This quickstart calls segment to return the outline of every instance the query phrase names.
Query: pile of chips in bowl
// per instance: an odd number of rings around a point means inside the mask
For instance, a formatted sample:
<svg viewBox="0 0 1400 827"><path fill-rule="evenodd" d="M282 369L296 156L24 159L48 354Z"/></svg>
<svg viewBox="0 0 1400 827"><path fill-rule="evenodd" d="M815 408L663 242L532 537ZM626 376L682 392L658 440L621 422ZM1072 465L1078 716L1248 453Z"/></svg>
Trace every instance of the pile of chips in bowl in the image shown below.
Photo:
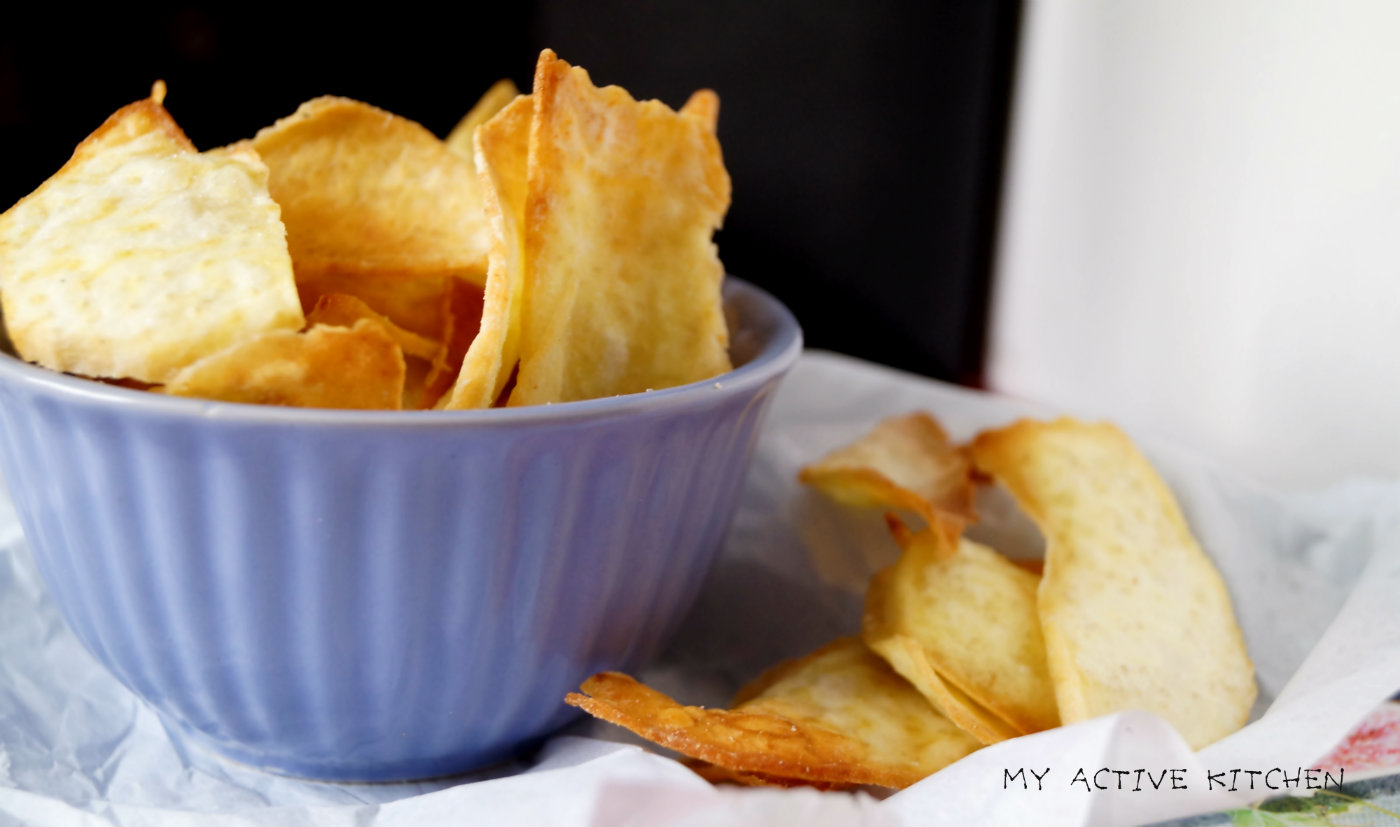
<svg viewBox="0 0 1400 827"><path fill-rule="evenodd" d="M79 145L68 164L0 217L0 293L8 335L20 357L51 369L172 395L238 402L329 408L460 409L546 404L634 393L699 381L729 371L728 334L721 303L723 272L712 238L730 204L730 184L717 139L718 97L701 89L678 112L656 101L635 101L622 87L595 87L586 72L544 51L529 95L507 81L496 84L444 141L414 122L358 101L322 96L238 144L199 152L164 108L165 84L157 82L149 98L122 108Z"/></svg>

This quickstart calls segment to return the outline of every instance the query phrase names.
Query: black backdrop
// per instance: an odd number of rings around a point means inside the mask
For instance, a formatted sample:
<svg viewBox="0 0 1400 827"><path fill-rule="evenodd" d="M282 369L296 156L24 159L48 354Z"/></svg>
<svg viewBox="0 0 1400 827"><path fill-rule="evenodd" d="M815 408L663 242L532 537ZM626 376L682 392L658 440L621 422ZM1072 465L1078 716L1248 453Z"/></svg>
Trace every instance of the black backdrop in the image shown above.
<svg viewBox="0 0 1400 827"><path fill-rule="evenodd" d="M535 56L544 45L589 71L596 82L623 84L637 97L657 97L677 107L698 86L714 88L721 96L720 136L734 184L734 203L718 242L728 270L775 291L802 321L809 343L946 379L976 383L980 361L1000 172L1020 9L1014 0L858 3L829 0L663 4L608 0L584 3L540 0L506 6L455 4L451 14L381 3L371 15L337 3L313 12L276 4L191 4L91 11L54 2L7 9L0 35L0 206L8 206L58 169L81 139L117 107L144 96L155 77L169 82L168 108L198 146L205 149L248 136L316 94L345 94L390 109L444 135L492 81L508 76L527 89Z"/></svg>

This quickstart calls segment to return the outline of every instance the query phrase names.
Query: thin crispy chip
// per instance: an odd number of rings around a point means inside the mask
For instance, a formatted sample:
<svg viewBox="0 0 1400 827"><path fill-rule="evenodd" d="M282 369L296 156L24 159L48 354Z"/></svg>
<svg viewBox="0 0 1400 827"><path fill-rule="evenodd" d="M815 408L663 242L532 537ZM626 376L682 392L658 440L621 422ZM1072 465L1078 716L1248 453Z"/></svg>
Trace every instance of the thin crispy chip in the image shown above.
<svg viewBox="0 0 1400 827"><path fill-rule="evenodd" d="M858 441L838 449L800 471L799 481L813 486L839 502L857 507L900 508L915 512L940 531L946 542L955 548L963 526L976 520L974 507L975 487L971 476L972 464L965 453L952 445L938 421L928 413L918 412L884 420Z"/></svg>
<svg viewBox="0 0 1400 827"><path fill-rule="evenodd" d="M983 744L992 744L1024 734L1010 724L989 711L956 687L944 681L928 662L922 649L914 639L906 636L874 637L876 645L871 647L897 672L911 682L939 712ZM880 577L872 579L872 587L876 587Z"/></svg>
<svg viewBox="0 0 1400 827"><path fill-rule="evenodd" d="M452 276L432 273L394 273L332 269L313 272L298 269L296 273L297 291L303 308L309 312L323 296L338 294L355 296L377 312L408 331L439 341L445 340L450 332L450 296L456 279Z"/></svg>
<svg viewBox="0 0 1400 827"><path fill-rule="evenodd" d="M510 79L502 79L491 86L453 129L445 140L446 147L459 156L468 159L475 159L474 136L476 129L487 122L520 95L519 90Z"/></svg>
<svg viewBox="0 0 1400 827"><path fill-rule="evenodd" d="M875 577L867 594L863 633L867 643L947 715L985 743L1058 726L1059 719L1037 612L1038 578L986 547L963 538L955 554L947 551L940 536L928 530L911 535L896 530L896 538L902 537L903 553L894 565Z"/></svg>
<svg viewBox="0 0 1400 827"><path fill-rule="evenodd" d="M845 638L770 672L763 690L731 711L686 707L618 672L598 674L584 683L583 694L571 693L566 700L598 717L620 725L658 744L726 769L769 777L841 784L869 784L902 789L979 748L979 743L940 714L913 688L855 638Z"/></svg>
<svg viewBox="0 0 1400 827"><path fill-rule="evenodd" d="M822 790L834 790L847 788L851 785L769 776L756 773L746 773L717 766L697 759L685 758L680 763L714 785L728 784L750 787L777 787L781 788L810 787Z"/></svg>
<svg viewBox="0 0 1400 827"><path fill-rule="evenodd" d="M460 280L453 280L450 293L447 297L448 323L443 349L426 380L424 399L430 408L440 401L446 403L448 393L453 387L460 373L467 352L476 339L481 327L484 308L485 292L473 284Z"/></svg>
<svg viewBox="0 0 1400 827"><path fill-rule="evenodd" d="M361 319L370 319L382 325L400 347L405 357L405 373L401 408L408 410L423 409L431 406L445 389L445 384L435 378L448 372L449 347L447 343L435 341L403 329L356 297L334 293L321 296L307 318L308 328L320 324L344 327L351 327Z"/></svg>
<svg viewBox="0 0 1400 827"><path fill-rule="evenodd" d="M223 401L322 408L400 409L406 367L400 348L382 323L364 318L350 328L321 325L303 333L274 331L244 342L192 364L174 377L164 388L165 393Z"/></svg>
<svg viewBox="0 0 1400 827"><path fill-rule="evenodd" d="M522 234L527 186L527 159L533 103L529 96L519 96L475 132L478 170L492 239L488 277L479 330L466 354L454 388L444 407L451 409L488 408L499 398L519 354L524 275L522 268Z"/></svg>
<svg viewBox="0 0 1400 827"><path fill-rule="evenodd" d="M699 118L682 115L655 101L637 102L621 87L595 88L584 70L570 67L547 50L540 55L535 78L524 246L526 303L523 309L520 365L510 405L542 404L639 392L706 379L729 370L728 337L721 301L722 268L712 241L730 202L730 183L715 136Z"/></svg>
<svg viewBox="0 0 1400 827"><path fill-rule="evenodd" d="M20 356L53 369L98 377L119 377L159 384L190 363L249 337L270 331L299 329L303 324L277 204L268 196L266 168L247 146L200 155L155 98L124 106L78 146L72 158L44 184L0 217L0 283L8 332Z"/></svg>
<svg viewBox="0 0 1400 827"><path fill-rule="evenodd" d="M419 410L432 408L438 397L430 387L430 382L436 368L436 364L421 359L405 357L405 373L401 408L405 410Z"/></svg>
<svg viewBox="0 0 1400 827"><path fill-rule="evenodd" d="M679 110L681 114L694 117L701 121L712 134L717 131L719 111L719 99L716 93L708 89L703 89L695 91L683 107Z"/></svg>
<svg viewBox="0 0 1400 827"><path fill-rule="evenodd" d="M307 314L307 326L311 327L319 324L352 328L360 319L371 319L380 323L400 347L405 355L431 361L439 357L443 350L442 343L400 328L387 318L356 297L344 294L327 294L320 297L311 312Z"/></svg>
<svg viewBox="0 0 1400 827"><path fill-rule="evenodd" d="M329 279L329 274L383 274L387 278L409 279L424 276L458 276L482 285L484 281L489 237L481 204L481 196L472 163L456 155L421 125L363 103L343 98L321 97L303 104L296 113L258 132L253 143L271 171L270 191L280 206L298 279ZM341 286L324 292L361 293Z"/></svg>
<svg viewBox="0 0 1400 827"><path fill-rule="evenodd" d="M1042 530L1048 544L1038 601L1049 666L1062 719L1069 723L1127 709L1146 709L1171 722L1193 748L1202 748L1244 725L1256 694L1253 669L1223 581L1192 535L1169 489L1128 438L1113 426L1062 419L1048 423L1026 421L978 436L971 449L977 465L1003 483Z"/></svg>

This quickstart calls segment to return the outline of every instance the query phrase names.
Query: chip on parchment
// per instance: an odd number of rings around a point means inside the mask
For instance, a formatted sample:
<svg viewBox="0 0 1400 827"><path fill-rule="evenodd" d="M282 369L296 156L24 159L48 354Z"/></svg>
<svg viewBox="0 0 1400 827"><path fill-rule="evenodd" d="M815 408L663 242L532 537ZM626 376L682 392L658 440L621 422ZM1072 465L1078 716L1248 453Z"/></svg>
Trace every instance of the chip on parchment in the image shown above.
<svg viewBox="0 0 1400 827"><path fill-rule="evenodd" d="M904 550L896 563L876 577L867 593L864 620L864 640L947 715L985 743L1051 728L1060 723L1037 612L1039 578L984 546L963 538L954 554L938 535L928 530L916 533L894 531Z"/></svg>
<svg viewBox="0 0 1400 827"><path fill-rule="evenodd" d="M946 682L931 668L916 641L910 637L878 638L879 648L874 650L901 675L909 679L939 712L983 744L992 744L1022 735L1015 727L993 714L956 687ZM886 579L877 574L871 581L871 589L882 588Z"/></svg>
<svg viewBox="0 0 1400 827"><path fill-rule="evenodd" d="M520 95L519 90L511 80L503 79L492 85L451 131L445 141L448 148L461 157L468 159L475 159L474 136L476 129L488 121Z"/></svg>
<svg viewBox="0 0 1400 827"><path fill-rule="evenodd" d="M674 386L712 377L729 370L728 337L721 299L722 268L712 238L730 203L730 183L716 138L700 118L680 114L656 101L637 102L620 87L595 88L585 70L570 66L545 49L537 65L532 98L535 109L530 140L524 255L525 289L518 377L508 404L515 406L596 398Z"/></svg>
<svg viewBox="0 0 1400 827"><path fill-rule="evenodd" d="M527 159L533 104L530 96L518 96L498 113L475 131L476 164L482 187L484 205L492 240L480 327L463 360L455 384L444 406L448 409L488 408L499 398L519 355L522 303L524 284L522 243L527 183Z"/></svg>
<svg viewBox="0 0 1400 827"><path fill-rule="evenodd" d="M902 789L979 748L980 743L935 711L914 688L855 638L840 639L803 658L780 665L760 678L761 688L730 711L684 706L622 674L602 673L583 683L583 694L571 693L566 701L670 749L738 773L837 784L870 784Z"/></svg>
<svg viewBox="0 0 1400 827"><path fill-rule="evenodd" d="M705 780L715 785L726 784L749 787L772 787L789 788L801 786L825 790L842 789L849 785L767 776L756 773L747 773L720 767L697 759L687 758L680 762Z"/></svg>
<svg viewBox="0 0 1400 827"><path fill-rule="evenodd" d="M1191 533L1170 490L1126 436L1113 426L1062 419L1050 423L1026 421L980 435L971 446L976 465L1005 485L1045 535L1047 548L1038 604L1049 667L1062 720L1069 723L1128 709L1144 709L1167 719L1197 750L1236 730L1246 722L1256 694L1254 672L1223 581Z"/></svg>
<svg viewBox="0 0 1400 827"><path fill-rule="evenodd" d="M915 512L940 531L948 544L955 548L963 526L976 520L974 506L975 486L971 477L972 463L964 452L953 446L937 420L927 413L918 412L883 420L859 440L834 451L800 471L799 481L813 486L840 503L859 507L902 508Z"/></svg>
<svg viewBox="0 0 1400 827"><path fill-rule="evenodd" d="M50 179L0 217L0 289L10 337L21 357L59 371L161 383L186 365L244 339L269 331L298 329L303 325L277 204L268 196L268 170L246 145L200 155L156 99L146 99L121 109L78 146L72 158Z"/></svg>
<svg viewBox="0 0 1400 827"><path fill-rule="evenodd" d="M400 409L406 366L398 344L383 325L371 319L362 319L350 328L321 325L304 332L276 332L259 336L196 362L178 373L163 389L167 394L233 402L324 408Z"/></svg>
<svg viewBox="0 0 1400 827"><path fill-rule="evenodd" d="M485 275L489 237L481 205L481 196L472 163L450 151L445 144L419 124L360 102L338 97L322 97L304 103L294 114L259 131L252 142L272 173L269 184L272 196L280 205L298 281L372 274L403 280L421 276L458 276L482 285ZM359 291L343 285L322 291L361 295ZM422 333L392 314L398 323Z"/></svg>

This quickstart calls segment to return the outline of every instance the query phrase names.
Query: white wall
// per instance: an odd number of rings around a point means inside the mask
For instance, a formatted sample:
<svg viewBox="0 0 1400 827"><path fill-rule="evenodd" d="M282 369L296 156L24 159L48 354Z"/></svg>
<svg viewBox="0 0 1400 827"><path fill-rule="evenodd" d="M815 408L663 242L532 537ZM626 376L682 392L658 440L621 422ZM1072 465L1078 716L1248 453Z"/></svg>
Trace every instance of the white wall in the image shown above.
<svg viewBox="0 0 1400 827"><path fill-rule="evenodd" d="M988 381L993 388L1167 434L1280 486L1311 486L1356 473L1400 475L1400 1L1303 2L1262 0L1030 1L1023 35L991 321Z"/></svg>

